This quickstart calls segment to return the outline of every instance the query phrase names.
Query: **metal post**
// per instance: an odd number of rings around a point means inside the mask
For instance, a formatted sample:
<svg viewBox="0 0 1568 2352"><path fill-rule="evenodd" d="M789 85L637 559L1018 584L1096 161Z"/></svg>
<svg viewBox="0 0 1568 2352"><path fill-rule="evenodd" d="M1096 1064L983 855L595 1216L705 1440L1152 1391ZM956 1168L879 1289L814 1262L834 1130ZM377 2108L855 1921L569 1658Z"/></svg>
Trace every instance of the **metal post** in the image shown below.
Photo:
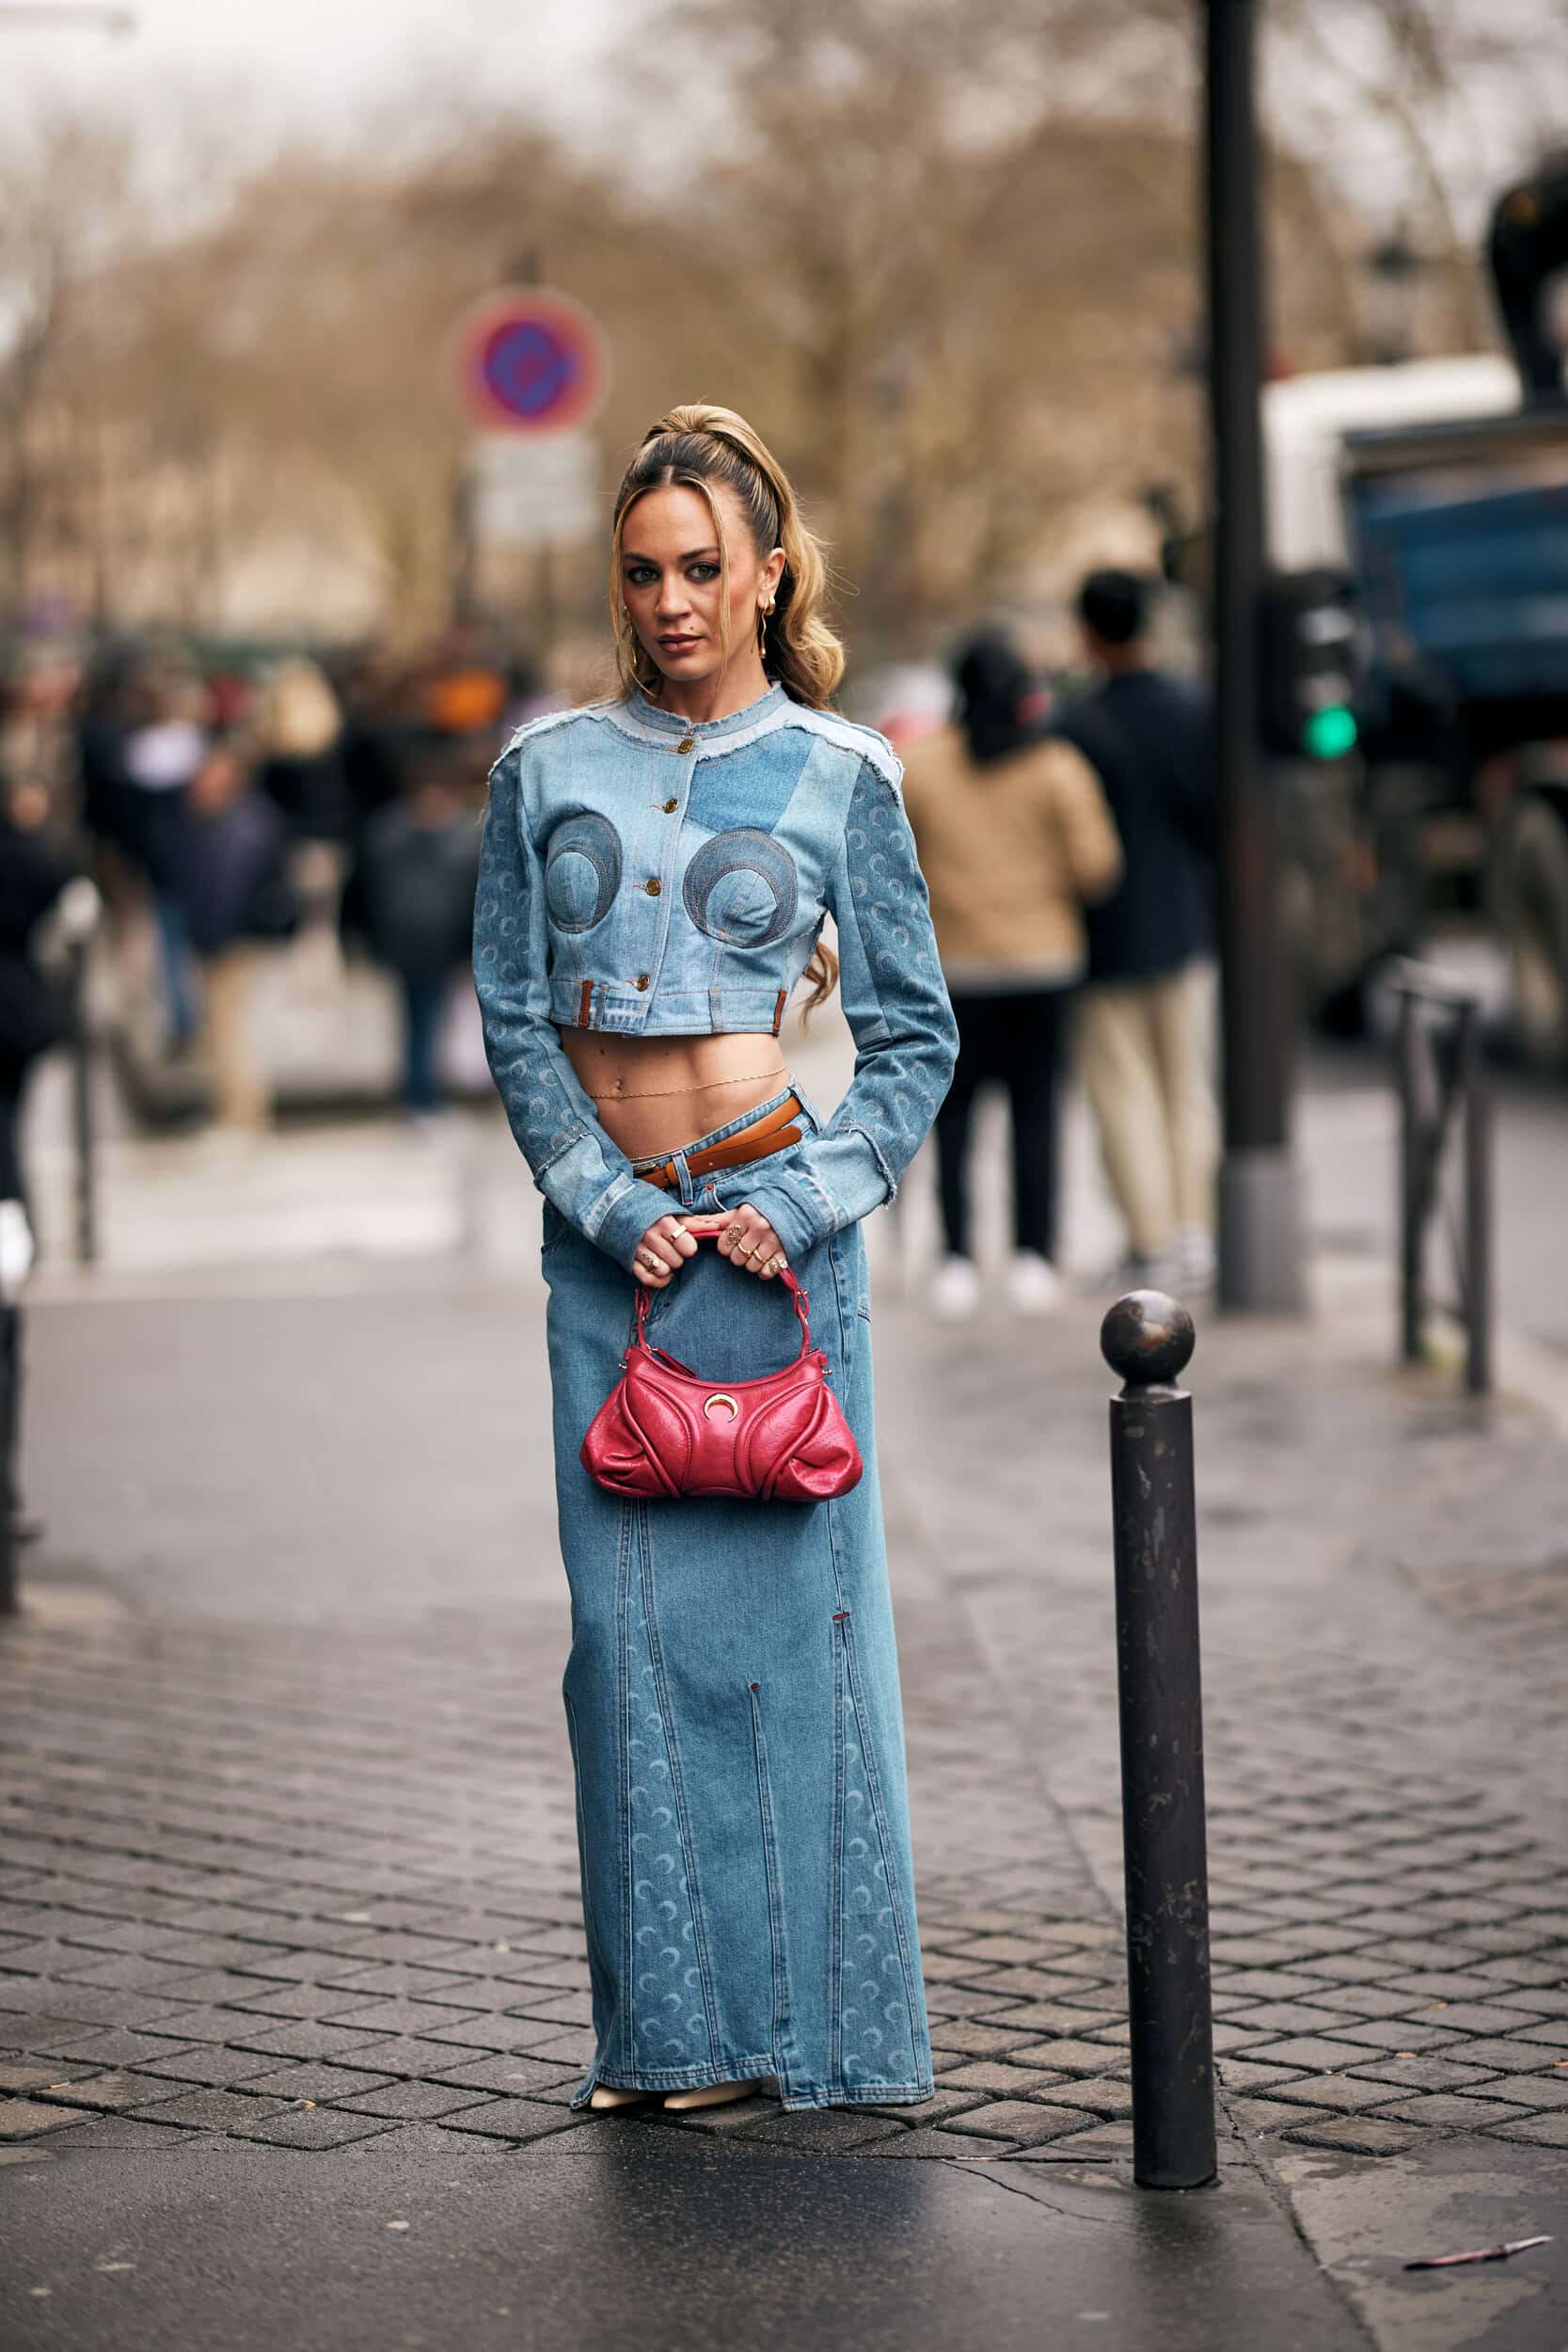
<svg viewBox="0 0 1568 2352"><path fill-rule="evenodd" d="M1424 1348L1424 1312L1423 1281L1425 1222L1421 1199L1423 1149L1418 1057L1423 1046L1416 997L1407 991L1400 994L1398 1065L1400 1103L1400 1216L1402 1350L1405 1362L1420 1361Z"/></svg>
<svg viewBox="0 0 1568 2352"><path fill-rule="evenodd" d="M95 1161L95 1136L92 1096L92 1051L87 995L87 942L73 940L69 950L72 997L71 1079L72 1129L75 1151L75 1240L78 1263L91 1264L97 1257Z"/></svg>
<svg viewBox="0 0 1568 2352"><path fill-rule="evenodd" d="M1255 0L1208 0L1206 14L1206 200L1213 512L1214 748L1219 834L1219 900L1225 1070L1225 1151L1219 1184L1220 1299L1229 1309L1295 1312L1304 1305L1298 1181L1288 1140L1291 1024L1288 974L1281 944L1277 794L1261 755L1259 720L1259 624L1264 552L1260 395L1263 345L1262 261L1254 78Z"/></svg>
<svg viewBox="0 0 1568 2352"><path fill-rule="evenodd" d="M477 490L473 476L472 453L466 448L451 485L452 558L451 609L452 623L459 627L472 618L477 606L478 557L476 523Z"/></svg>
<svg viewBox="0 0 1568 2352"><path fill-rule="evenodd" d="M1466 1388L1471 1394L1486 1394L1491 1389L1493 1295L1491 1234L1492 1217L1491 1103L1481 1057L1480 1006L1472 1001L1462 1010L1456 1047L1456 1077L1464 1105L1465 1216L1465 1219L1464 1297L1466 1326Z"/></svg>
<svg viewBox="0 0 1568 2352"><path fill-rule="evenodd" d="M1106 1314L1100 1336L1105 1359L1126 1385L1110 1406L1111 1452L1135 2182L1146 2187L1192 2188L1214 2177L1216 2164L1191 1398L1176 1384L1191 1358L1196 1334L1188 1311L1161 1293L1144 1291L1124 1296Z"/></svg>

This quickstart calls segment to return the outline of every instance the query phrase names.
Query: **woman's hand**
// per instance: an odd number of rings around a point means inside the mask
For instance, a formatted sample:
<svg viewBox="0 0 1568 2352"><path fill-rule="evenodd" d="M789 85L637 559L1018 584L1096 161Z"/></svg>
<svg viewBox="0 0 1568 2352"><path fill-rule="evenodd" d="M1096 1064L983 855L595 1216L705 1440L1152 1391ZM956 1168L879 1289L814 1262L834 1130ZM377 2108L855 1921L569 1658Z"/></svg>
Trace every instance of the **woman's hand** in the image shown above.
<svg viewBox="0 0 1568 2352"><path fill-rule="evenodd" d="M720 1252L744 1270L767 1279L772 1279L788 1264L784 1248L771 1225L749 1203L710 1223L718 1229Z"/></svg>
<svg viewBox="0 0 1568 2352"><path fill-rule="evenodd" d="M666 1215L658 1219L643 1232L636 1252L632 1270L636 1280L647 1287L657 1289L666 1288L686 1259L697 1252L698 1241L685 1230L689 1220L675 1215Z"/></svg>
<svg viewBox="0 0 1568 2352"><path fill-rule="evenodd" d="M717 1236L720 1252L743 1269L763 1279L772 1279L788 1263L783 1247L770 1224L747 1203L731 1214L705 1212L665 1216L646 1231L640 1244L633 1271L637 1279L651 1288L665 1288L685 1259L696 1252L698 1234Z"/></svg>

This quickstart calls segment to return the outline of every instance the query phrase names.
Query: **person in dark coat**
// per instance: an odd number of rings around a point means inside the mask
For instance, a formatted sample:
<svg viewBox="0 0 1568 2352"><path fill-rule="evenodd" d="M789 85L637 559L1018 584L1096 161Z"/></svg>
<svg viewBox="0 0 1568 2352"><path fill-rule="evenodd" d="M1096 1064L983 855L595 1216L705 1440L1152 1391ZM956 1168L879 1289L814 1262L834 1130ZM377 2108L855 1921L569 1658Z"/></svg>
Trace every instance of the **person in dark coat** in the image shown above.
<svg viewBox="0 0 1568 2352"><path fill-rule="evenodd" d="M38 827L17 823L9 799L0 808L0 1202L25 1202L18 1139L23 1093L29 1070L41 1054L67 1041L72 1032L72 1014L67 995L40 970L34 952L36 930L77 874L76 866Z"/></svg>
<svg viewBox="0 0 1568 2352"><path fill-rule="evenodd" d="M1151 582L1123 570L1090 573L1078 595L1078 612L1086 649L1103 682L1055 715L1053 729L1084 755L1099 775L1122 847L1124 866L1119 887L1086 911L1087 977L1077 1012L1079 1060L1099 1132L1107 1174L1127 1223L1132 1255L1117 1278L1157 1287L1203 1287L1213 1279L1213 1195L1218 1123L1212 1073L1212 994L1211 891L1214 820L1208 700L1202 690L1154 666L1147 635Z"/></svg>
<svg viewBox="0 0 1568 2352"><path fill-rule="evenodd" d="M27 1540L41 1532L22 1507L16 1480L24 1361L22 1288L33 1262L34 1245L20 1144L23 1098L27 1078L38 1058L71 1037L74 1017L68 996L41 969L35 954L39 928L69 891L86 894L85 918L91 922L97 894L37 824L17 822L14 811L28 796L17 794L0 803L0 1507L8 1517L12 1540Z"/></svg>
<svg viewBox="0 0 1568 2352"><path fill-rule="evenodd" d="M272 1113L267 1077L251 1034L251 1006L265 938L284 929L286 826L272 801L255 786L234 744L220 740L212 744L186 794L187 819L182 839L177 892L191 946L201 965L214 1123L220 1128L253 1133L266 1129Z"/></svg>
<svg viewBox="0 0 1568 2352"><path fill-rule="evenodd" d="M360 914L372 951L399 981L404 1010L404 1106L416 1116L427 1116L439 1108L441 1089L436 1059L442 1016L453 975L467 964L471 951L472 915L480 850L480 831L450 764L436 756L417 768L401 801L373 818L365 832L358 879Z"/></svg>

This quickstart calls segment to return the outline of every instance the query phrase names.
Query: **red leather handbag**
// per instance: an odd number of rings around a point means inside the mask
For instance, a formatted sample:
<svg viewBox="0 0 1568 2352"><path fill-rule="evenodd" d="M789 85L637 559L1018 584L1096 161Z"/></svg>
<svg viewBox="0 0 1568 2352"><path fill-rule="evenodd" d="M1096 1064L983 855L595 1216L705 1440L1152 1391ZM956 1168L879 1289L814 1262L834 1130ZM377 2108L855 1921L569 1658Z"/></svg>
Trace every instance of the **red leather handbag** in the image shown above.
<svg viewBox="0 0 1568 2352"><path fill-rule="evenodd" d="M787 1267L778 1277L792 1295L802 1336L798 1358L780 1370L742 1381L711 1382L645 1339L650 1293L645 1285L638 1288L636 1332L622 1359L622 1375L591 1423L580 1449L580 1461L596 1482L612 1493L641 1498L707 1495L811 1502L840 1496L853 1487L863 1472L861 1453L830 1382L825 1352L811 1345L808 1299Z"/></svg>

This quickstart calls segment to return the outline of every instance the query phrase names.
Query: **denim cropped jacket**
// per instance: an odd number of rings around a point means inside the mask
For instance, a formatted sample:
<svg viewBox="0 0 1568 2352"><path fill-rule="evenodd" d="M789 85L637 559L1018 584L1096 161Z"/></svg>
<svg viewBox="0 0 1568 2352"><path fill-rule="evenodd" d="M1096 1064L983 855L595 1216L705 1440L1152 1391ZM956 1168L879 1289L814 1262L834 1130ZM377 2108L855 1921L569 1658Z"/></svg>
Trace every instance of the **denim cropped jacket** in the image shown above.
<svg viewBox="0 0 1568 2352"><path fill-rule="evenodd" d="M493 768L475 909L474 968L490 1066L518 1144L543 1194L573 1227L629 1269L641 1233L672 1206L668 1193L641 1180L604 1129L561 1043L557 1024L640 1037L751 1031L774 1035L830 913L836 927L844 1009L857 1047L852 1087L823 1130L759 1166L748 1196L792 1257L893 1197L949 1085L958 1041L893 750L879 734L792 701L777 684L743 712L691 723L639 696L542 717L520 729Z"/></svg>

